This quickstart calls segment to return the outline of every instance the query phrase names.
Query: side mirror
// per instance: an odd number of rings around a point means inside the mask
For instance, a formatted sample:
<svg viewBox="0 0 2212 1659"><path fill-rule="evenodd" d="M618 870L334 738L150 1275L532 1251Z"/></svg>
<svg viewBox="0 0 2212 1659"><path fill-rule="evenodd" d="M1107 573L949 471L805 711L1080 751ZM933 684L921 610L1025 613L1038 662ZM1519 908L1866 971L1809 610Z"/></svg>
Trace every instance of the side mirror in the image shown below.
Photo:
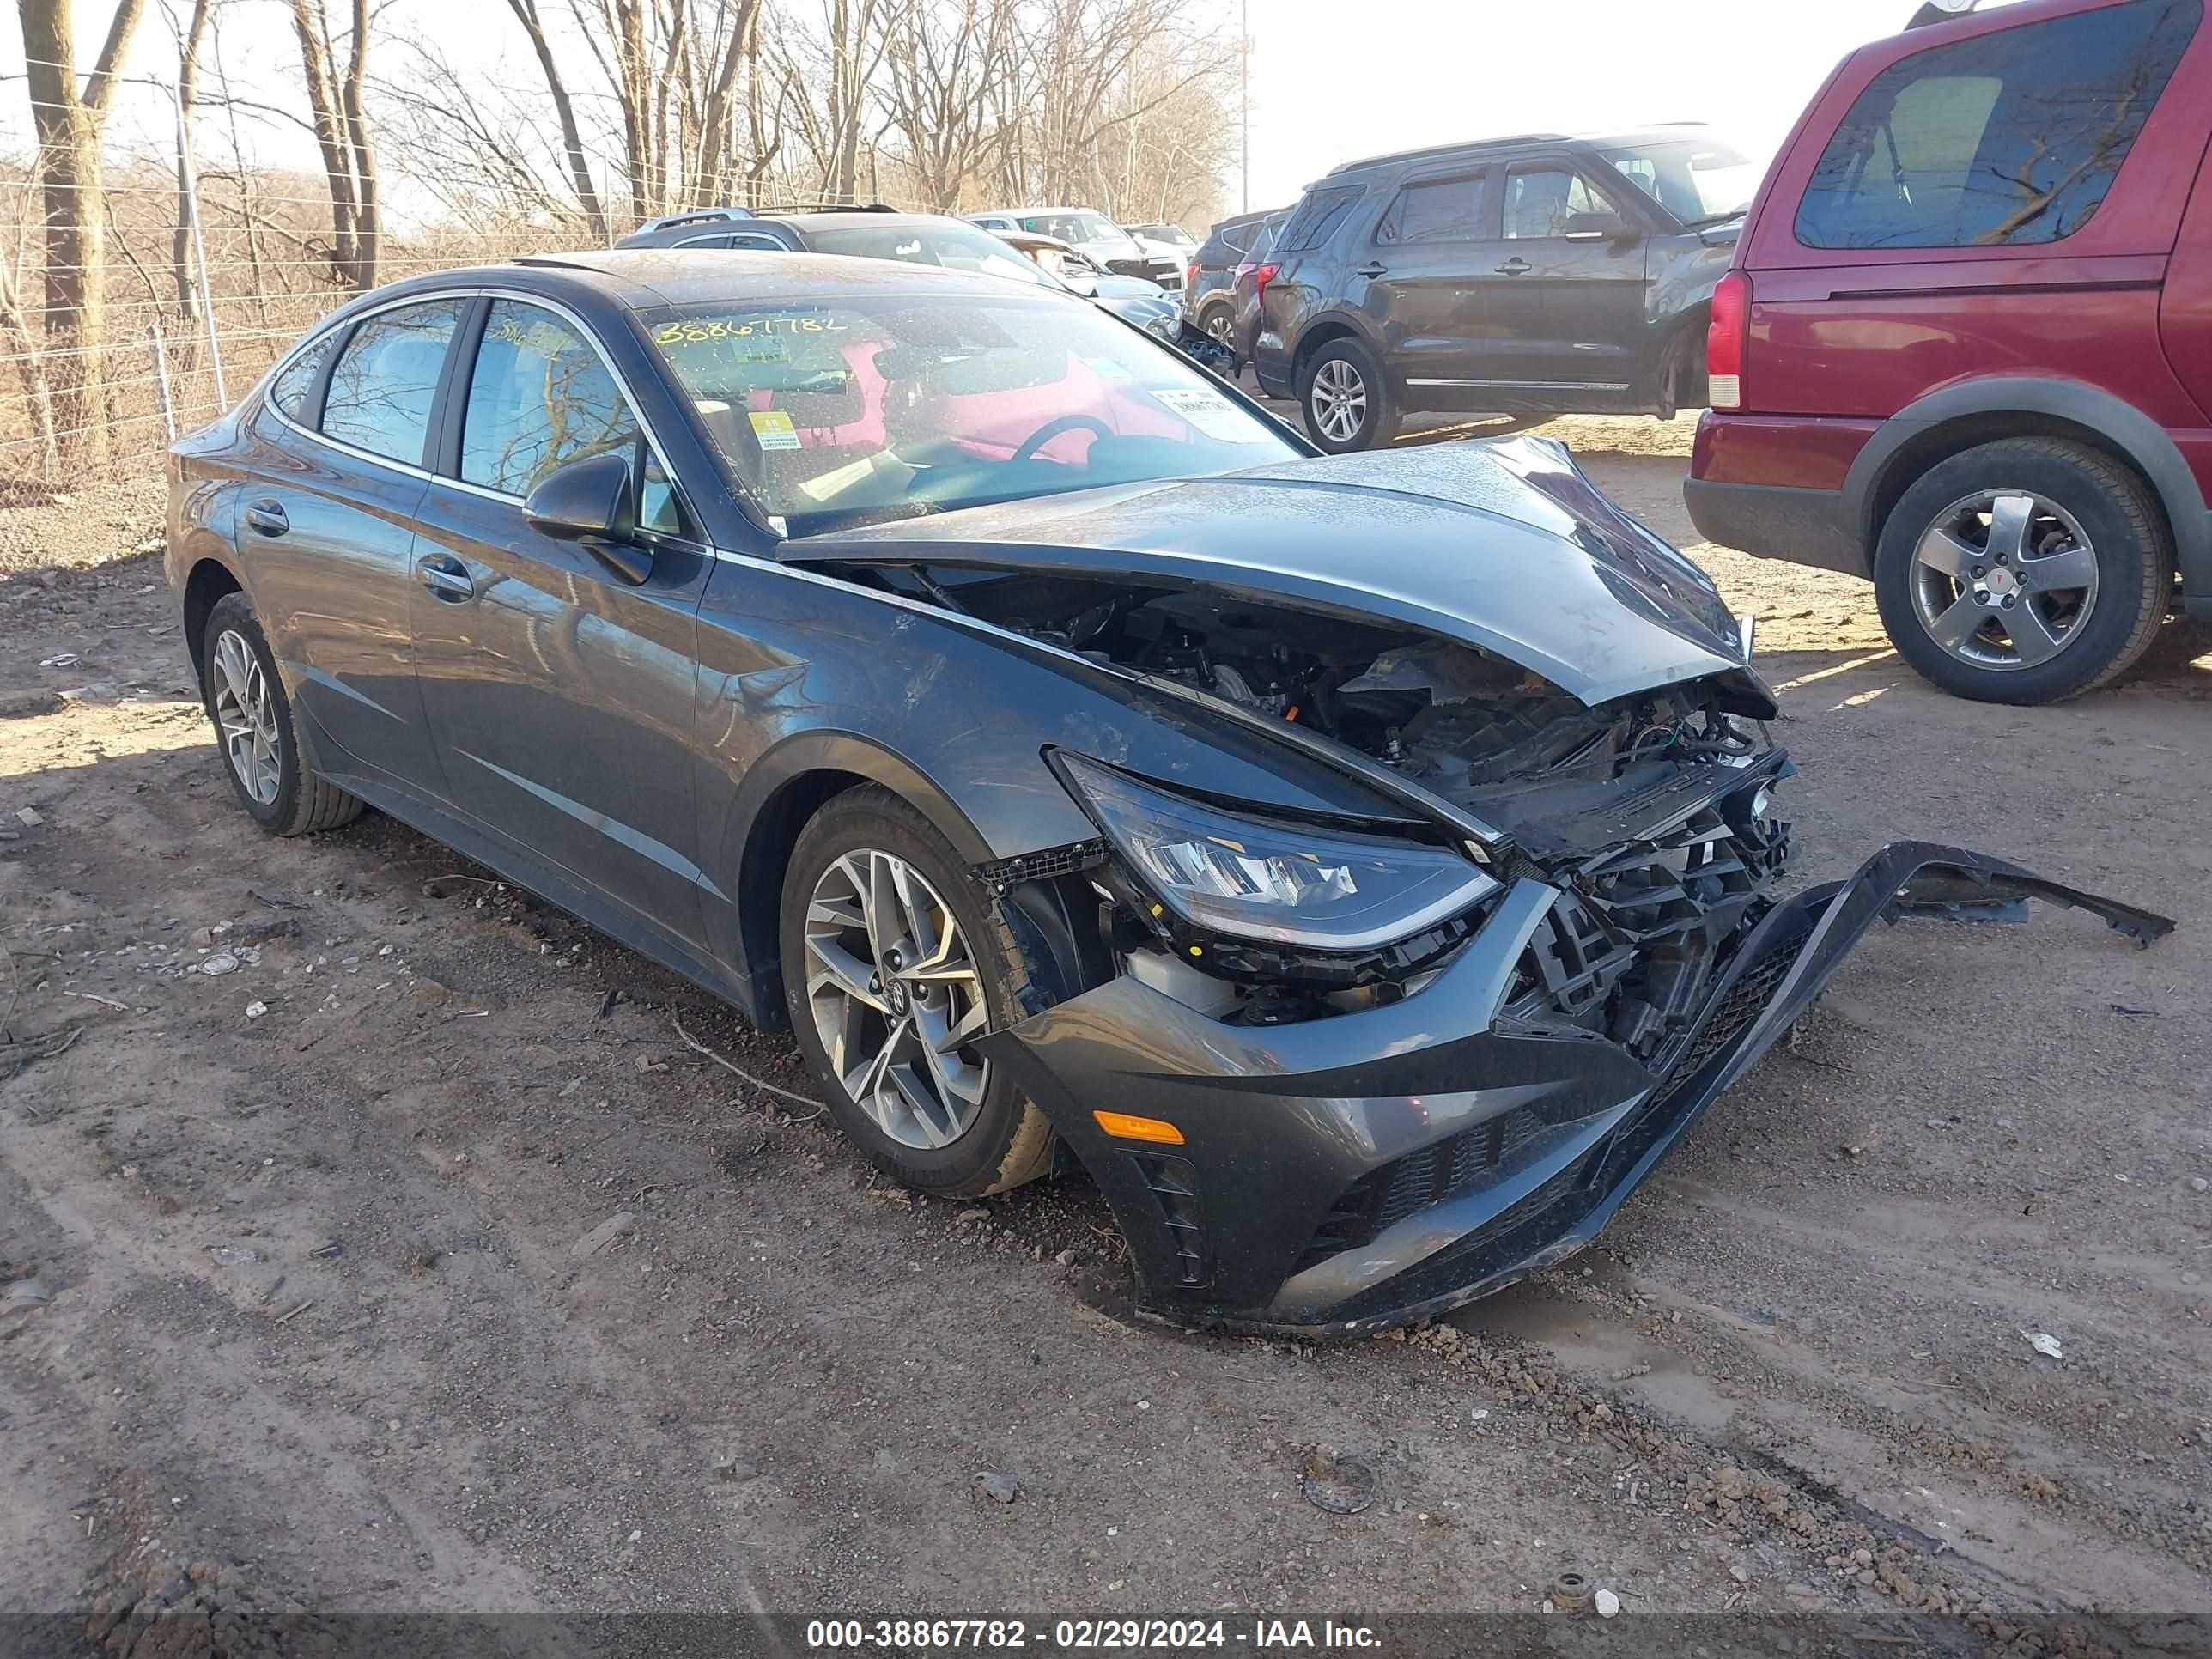
<svg viewBox="0 0 2212 1659"><path fill-rule="evenodd" d="M651 553L635 543L635 497L630 459L625 452L606 451L569 462L544 477L524 501L524 517L532 528L552 539L578 543L632 585L642 583L651 573Z"/></svg>
<svg viewBox="0 0 2212 1659"><path fill-rule="evenodd" d="M1605 211L1586 211L1570 214L1563 234L1565 240L1580 241L1632 238L1637 232L1615 213Z"/></svg>

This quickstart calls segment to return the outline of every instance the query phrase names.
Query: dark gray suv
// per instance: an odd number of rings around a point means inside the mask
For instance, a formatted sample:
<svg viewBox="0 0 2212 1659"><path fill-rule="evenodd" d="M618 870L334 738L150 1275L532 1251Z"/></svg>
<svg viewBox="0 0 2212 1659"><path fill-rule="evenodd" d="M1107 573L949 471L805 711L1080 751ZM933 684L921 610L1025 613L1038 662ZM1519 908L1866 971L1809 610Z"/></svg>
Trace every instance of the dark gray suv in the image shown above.
<svg viewBox="0 0 2212 1659"><path fill-rule="evenodd" d="M1436 148L1344 164L1308 189L1254 276L1260 295L1246 349L1263 392L1299 400L1313 441L1334 453L1389 442L1407 412L1648 412L1665 416L1704 401L1703 349L1708 306L1759 179L1759 168L1702 128L1685 125L1590 139L1541 134Z"/></svg>

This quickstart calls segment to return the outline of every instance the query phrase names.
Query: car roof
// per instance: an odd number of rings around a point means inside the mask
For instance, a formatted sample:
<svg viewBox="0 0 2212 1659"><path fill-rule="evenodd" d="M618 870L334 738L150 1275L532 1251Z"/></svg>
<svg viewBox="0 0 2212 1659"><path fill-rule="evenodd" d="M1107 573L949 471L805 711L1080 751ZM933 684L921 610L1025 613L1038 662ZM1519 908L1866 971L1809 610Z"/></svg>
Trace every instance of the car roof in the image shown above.
<svg viewBox="0 0 2212 1659"><path fill-rule="evenodd" d="M802 233L811 228L923 227L950 224L971 228L965 220L948 215L900 212L855 209L772 213L757 217L752 223L783 224Z"/></svg>
<svg viewBox="0 0 2212 1659"><path fill-rule="evenodd" d="M636 248L525 256L509 264L413 279L404 287L442 287L514 279L518 272L544 275L556 286L563 283L586 288L630 309L751 298L828 298L854 292L922 294L939 290L972 295L980 283L997 292L1027 292L996 279L930 265L862 257L804 252L701 249Z"/></svg>
<svg viewBox="0 0 2212 1659"><path fill-rule="evenodd" d="M1364 170L1420 161L1480 157L1525 149L1571 145L1607 149L1697 139L1699 136L1715 136L1705 123L1685 122L1659 125L1622 131L1579 135L1558 132L1538 132L1482 138L1380 155L1341 163L1324 176L1330 180Z"/></svg>
<svg viewBox="0 0 2212 1659"><path fill-rule="evenodd" d="M1111 217L1093 205L1035 205L995 208L983 210L981 216L998 215L1037 215L1060 213L1092 213L1103 217Z"/></svg>

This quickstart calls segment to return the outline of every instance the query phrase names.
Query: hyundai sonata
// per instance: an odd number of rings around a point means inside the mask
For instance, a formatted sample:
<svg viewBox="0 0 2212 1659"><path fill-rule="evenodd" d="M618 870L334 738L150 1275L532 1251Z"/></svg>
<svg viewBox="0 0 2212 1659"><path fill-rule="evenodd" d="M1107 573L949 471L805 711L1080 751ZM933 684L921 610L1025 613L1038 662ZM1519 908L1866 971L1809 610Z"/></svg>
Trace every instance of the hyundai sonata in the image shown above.
<svg viewBox="0 0 2212 1659"><path fill-rule="evenodd" d="M1147 1310L1194 1322L1340 1332L1443 1310L1584 1245L1695 1116L1775 1041L1877 918L2037 897L2082 906L2146 943L2171 924L1966 850L1906 842L1877 851L1852 878L1788 891L1774 698L1709 579L1591 488L1560 446L1533 440L1328 458L1174 351L1074 299L912 265L810 255L636 252L546 258L411 280L357 299L315 327L231 413L174 447L168 556L188 641L240 805L278 835L337 826L371 803L524 884L798 1039L847 1135L905 1184L940 1195L994 1193L1044 1173L1064 1146L1113 1205Z"/></svg>

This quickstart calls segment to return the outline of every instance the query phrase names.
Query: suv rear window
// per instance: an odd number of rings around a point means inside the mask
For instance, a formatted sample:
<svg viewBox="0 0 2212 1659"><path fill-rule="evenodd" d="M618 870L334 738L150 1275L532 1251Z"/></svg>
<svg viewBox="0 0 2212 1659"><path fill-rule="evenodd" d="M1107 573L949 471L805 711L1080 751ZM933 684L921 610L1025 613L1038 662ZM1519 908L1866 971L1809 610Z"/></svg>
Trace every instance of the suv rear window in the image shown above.
<svg viewBox="0 0 2212 1659"><path fill-rule="evenodd" d="M1311 190L1301 199L1275 240L1273 251L1282 254L1324 246L1364 191L1362 186L1353 185Z"/></svg>
<svg viewBox="0 0 2212 1659"><path fill-rule="evenodd" d="M1919 52L1880 72L1854 102L1820 158L1796 217L1797 240L1814 248L1947 247L2048 243L2074 234L2094 214L2201 20L2201 0L2134 0L2130 3L2021 25Z"/></svg>

